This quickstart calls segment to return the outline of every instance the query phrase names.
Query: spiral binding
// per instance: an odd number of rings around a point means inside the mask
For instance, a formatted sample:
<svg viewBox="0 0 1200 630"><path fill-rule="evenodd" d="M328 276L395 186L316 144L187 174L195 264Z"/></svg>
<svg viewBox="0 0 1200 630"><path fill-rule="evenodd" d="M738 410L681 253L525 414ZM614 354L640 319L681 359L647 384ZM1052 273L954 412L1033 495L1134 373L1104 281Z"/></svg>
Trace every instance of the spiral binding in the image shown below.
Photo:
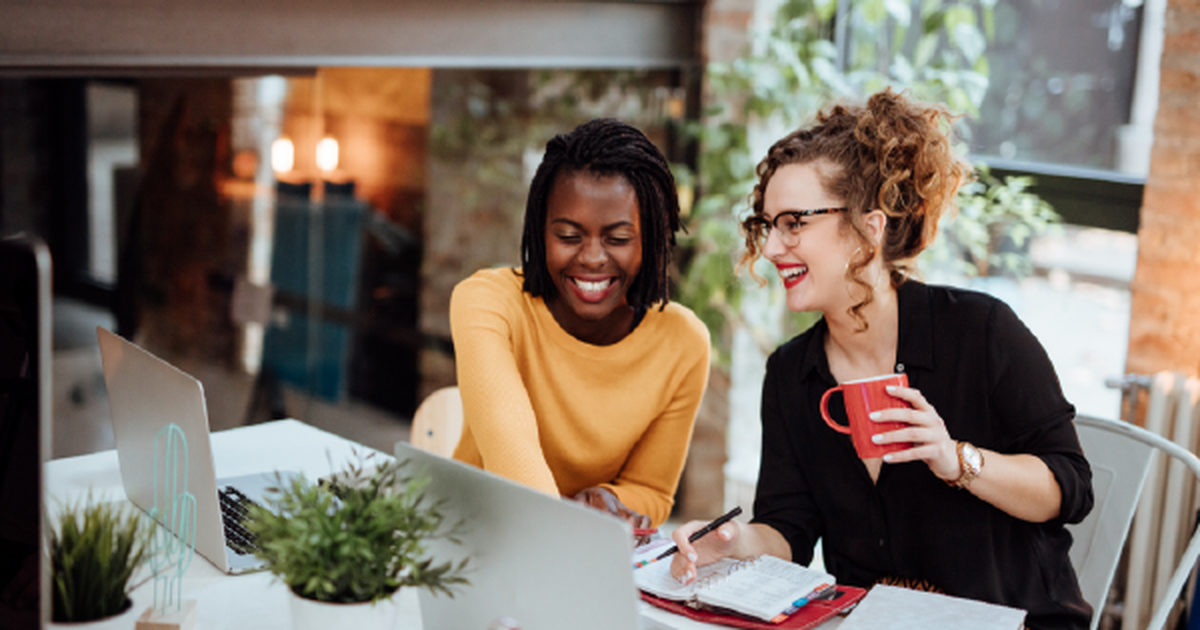
<svg viewBox="0 0 1200 630"><path fill-rule="evenodd" d="M738 561L722 573L715 573L696 582L696 591L707 589L715 586L726 580L732 575L744 569L751 568L760 562L761 555L756 557Z"/></svg>

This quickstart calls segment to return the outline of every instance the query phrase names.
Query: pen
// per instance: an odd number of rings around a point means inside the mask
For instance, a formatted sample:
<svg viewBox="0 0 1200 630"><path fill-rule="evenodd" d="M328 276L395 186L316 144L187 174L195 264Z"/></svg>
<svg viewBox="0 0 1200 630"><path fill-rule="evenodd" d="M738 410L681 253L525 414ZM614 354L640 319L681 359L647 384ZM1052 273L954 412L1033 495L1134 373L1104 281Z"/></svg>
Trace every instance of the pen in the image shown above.
<svg viewBox="0 0 1200 630"><path fill-rule="evenodd" d="M731 520L743 511L739 506L734 508L722 516L714 520L702 528L691 534L688 538L688 542L694 542L711 532L723 524ZM679 551L678 545L673 545L653 559L641 564L647 564L661 560L671 556Z"/></svg>

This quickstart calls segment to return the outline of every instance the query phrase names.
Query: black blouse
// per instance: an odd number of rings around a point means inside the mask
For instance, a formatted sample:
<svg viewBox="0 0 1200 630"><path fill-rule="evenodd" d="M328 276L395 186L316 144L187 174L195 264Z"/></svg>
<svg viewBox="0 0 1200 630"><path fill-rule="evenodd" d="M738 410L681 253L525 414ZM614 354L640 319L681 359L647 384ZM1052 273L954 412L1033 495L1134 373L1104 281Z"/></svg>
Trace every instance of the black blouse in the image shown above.
<svg viewBox="0 0 1200 630"><path fill-rule="evenodd" d="M1080 522L1092 508L1091 468L1082 453L1073 424L1074 408L1064 397L1051 362L1039 342L1005 303L982 293L909 281L898 290L899 334L895 371L904 373L942 417L951 436L1000 453L1037 455L1048 465L1062 490L1060 517L1045 523L1024 522L935 477L924 462L883 465L876 484L856 455L849 437L829 429L819 416L818 403L824 391L835 385L823 347L828 325L823 320L776 350L768 361L762 400L762 456L753 521L768 524L786 537L796 563L810 564L816 539L822 539L826 568L842 583L866 587L883 578L924 581L949 594L1023 608L1030 628L1088 628L1092 610L1082 597L1067 553L1073 540L1063 524ZM831 398L830 413L844 424L846 415L838 397Z"/></svg>

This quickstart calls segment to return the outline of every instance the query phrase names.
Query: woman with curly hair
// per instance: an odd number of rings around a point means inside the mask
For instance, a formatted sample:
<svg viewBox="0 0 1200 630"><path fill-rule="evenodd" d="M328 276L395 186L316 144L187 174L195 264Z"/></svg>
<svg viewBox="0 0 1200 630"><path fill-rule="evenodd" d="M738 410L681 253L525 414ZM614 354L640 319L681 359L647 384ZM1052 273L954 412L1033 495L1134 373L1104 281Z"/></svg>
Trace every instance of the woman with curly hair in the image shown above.
<svg viewBox="0 0 1200 630"><path fill-rule="evenodd" d="M986 294L913 280L914 260L936 235L938 220L953 207L957 190L971 175L971 169L953 150L950 133L953 118L943 107L916 102L889 89L871 96L865 105L835 105L824 110L813 125L778 140L758 167L752 215L744 221L747 264L763 256L777 267L790 311L821 311L823 320L776 350L769 359L762 397L762 457L752 523L730 523L691 545L686 538L704 523L689 523L673 532L680 549L671 572L685 582L695 578L696 567L727 556L748 557L766 553L807 565L821 539L826 568L842 583L866 587L878 583L919 584L942 592L1026 609L1029 628L1087 628L1091 617L1067 554L1073 540L1063 525L1081 521L1092 508L1091 473L1073 426L1074 408L1064 397L1053 367L1042 346L1006 304ZM823 394L838 383L903 372L910 387L889 387L888 393L912 406L872 413L872 420L906 423L906 427L877 436L877 443L909 443L910 447L879 458L860 459L847 436L827 428L817 408Z"/></svg>

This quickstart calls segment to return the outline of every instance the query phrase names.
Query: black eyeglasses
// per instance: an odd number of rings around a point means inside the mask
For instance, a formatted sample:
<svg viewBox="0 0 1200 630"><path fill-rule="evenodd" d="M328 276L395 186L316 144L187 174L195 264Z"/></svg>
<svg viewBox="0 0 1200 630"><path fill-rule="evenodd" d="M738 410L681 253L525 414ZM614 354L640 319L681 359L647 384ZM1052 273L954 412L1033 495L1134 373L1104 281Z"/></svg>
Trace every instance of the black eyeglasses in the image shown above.
<svg viewBox="0 0 1200 630"><path fill-rule="evenodd" d="M801 229L804 224L803 218L812 216L842 212L848 209L844 207L838 208L823 208L781 212L770 221L761 215L754 215L747 218L743 221L743 226L747 233L762 247L765 243L772 229L777 230L784 245L788 247L792 247L799 243Z"/></svg>

